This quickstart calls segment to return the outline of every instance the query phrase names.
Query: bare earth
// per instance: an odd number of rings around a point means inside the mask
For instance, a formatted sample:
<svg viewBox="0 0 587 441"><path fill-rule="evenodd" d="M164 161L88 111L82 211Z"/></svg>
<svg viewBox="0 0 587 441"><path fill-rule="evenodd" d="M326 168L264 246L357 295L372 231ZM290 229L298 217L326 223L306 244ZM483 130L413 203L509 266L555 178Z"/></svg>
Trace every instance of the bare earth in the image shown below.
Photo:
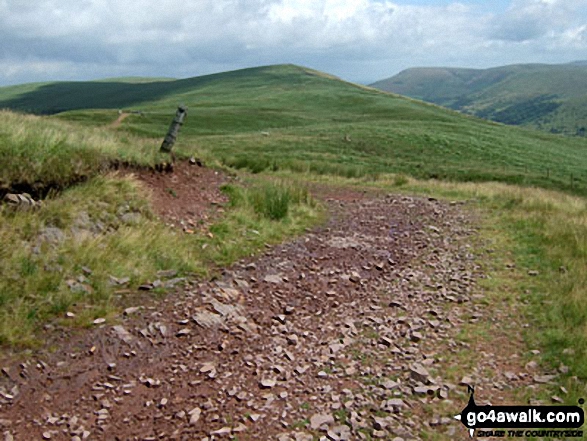
<svg viewBox="0 0 587 441"><path fill-rule="evenodd" d="M477 282L482 275L470 245L475 233L475 221L457 204L397 196L374 197L348 191L330 194L327 201L331 217L328 224L286 244L274 247L255 259L238 262L212 281L189 280L162 300L125 311L118 323L97 324L96 328L67 338L53 354L40 356L21 364L6 362L0 390L0 432L6 439L105 440L299 440L422 439L422 431L444 433L447 439L469 439L465 428L451 417L461 411L466 398L467 386L447 380L449 370L459 368L459 357L466 347L457 337L466 321L491 320L496 311L487 311ZM534 381L519 363L511 361L520 339L514 336L508 344L482 354L477 368L466 373L477 386L478 395L497 402L510 399L512 387L521 387Z"/></svg>

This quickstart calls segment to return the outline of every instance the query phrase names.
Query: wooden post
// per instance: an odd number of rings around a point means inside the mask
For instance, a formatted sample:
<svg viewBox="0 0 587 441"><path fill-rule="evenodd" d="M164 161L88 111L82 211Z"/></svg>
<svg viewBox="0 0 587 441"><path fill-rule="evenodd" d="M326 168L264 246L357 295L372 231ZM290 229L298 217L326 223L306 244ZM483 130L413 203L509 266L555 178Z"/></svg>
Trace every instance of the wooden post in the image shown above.
<svg viewBox="0 0 587 441"><path fill-rule="evenodd" d="M172 153L172 149L177 139L181 125L182 125L187 114L187 107L183 106L179 106L177 111L163 142L160 149L161 152Z"/></svg>

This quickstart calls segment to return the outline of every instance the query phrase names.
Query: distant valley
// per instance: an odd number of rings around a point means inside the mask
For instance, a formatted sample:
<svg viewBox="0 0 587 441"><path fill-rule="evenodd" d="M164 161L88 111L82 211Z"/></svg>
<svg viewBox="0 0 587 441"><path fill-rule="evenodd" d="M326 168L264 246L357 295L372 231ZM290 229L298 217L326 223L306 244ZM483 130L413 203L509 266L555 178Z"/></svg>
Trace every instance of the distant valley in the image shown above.
<svg viewBox="0 0 587 441"><path fill-rule="evenodd" d="M578 61L572 63L555 65L537 64L523 64L484 69L450 68L413 68L405 70L390 78L371 84L372 87L429 102L483 118L507 124L525 126L555 133L578 136L587 136L587 61Z"/></svg>

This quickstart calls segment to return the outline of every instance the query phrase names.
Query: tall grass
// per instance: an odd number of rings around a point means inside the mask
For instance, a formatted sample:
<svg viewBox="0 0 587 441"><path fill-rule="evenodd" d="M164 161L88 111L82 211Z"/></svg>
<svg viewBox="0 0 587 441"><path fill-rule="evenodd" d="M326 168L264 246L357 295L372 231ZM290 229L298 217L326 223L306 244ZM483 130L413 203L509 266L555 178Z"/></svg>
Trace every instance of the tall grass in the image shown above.
<svg viewBox="0 0 587 441"><path fill-rule="evenodd" d="M302 186L294 186L283 181L279 182L266 181L246 188L227 185L223 187L223 191L229 195L231 205L238 207L251 207L256 214L273 221L278 221L286 218L290 210L290 207L294 205L302 205L315 206L314 202L306 188Z"/></svg>
<svg viewBox="0 0 587 441"><path fill-rule="evenodd" d="M0 189L16 184L34 189L45 186L63 188L70 183L86 179L105 170L113 163L131 163L139 165L155 165L160 159L157 146L152 142L128 136L119 136L106 130L87 128L82 129L70 123L32 116L27 116L0 110L0 156L2 163L0 170Z"/></svg>
<svg viewBox="0 0 587 441"><path fill-rule="evenodd" d="M134 304L137 286L157 279L157 270L175 269L181 275L203 276L219 265L227 265L264 247L265 243L273 243L298 232L320 219L306 190L288 187L284 184L259 180L249 188L230 186L233 203L223 218L211 226L212 237L203 234L187 235L167 227L152 214L147 195L133 178L107 177L97 177L47 199L39 210L24 212L0 206L0 328L0 345L32 345L39 339L39 327L57 318L65 319L66 312L74 313L76 317L67 321L84 326L99 316L111 316L123 304ZM137 220L125 221L124 216L132 212ZM129 280L119 287L112 278Z"/></svg>

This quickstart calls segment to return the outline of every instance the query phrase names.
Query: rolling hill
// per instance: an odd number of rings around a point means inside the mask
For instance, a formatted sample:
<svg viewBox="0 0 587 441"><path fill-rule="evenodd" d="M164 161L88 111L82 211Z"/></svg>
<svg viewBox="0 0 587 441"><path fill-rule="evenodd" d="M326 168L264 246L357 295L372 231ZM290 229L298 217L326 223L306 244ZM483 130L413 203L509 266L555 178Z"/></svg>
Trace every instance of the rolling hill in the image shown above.
<svg viewBox="0 0 587 441"><path fill-rule="evenodd" d="M459 111L506 124L521 125L557 133L583 136L587 135L587 62L579 61L573 63L557 65L533 64L512 65L488 69L437 68L418 68L408 69L393 77L374 83L372 87L427 101Z"/></svg>
<svg viewBox="0 0 587 441"><path fill-rule="evenodd" d="M123 145L155 146L163 138L178 104L188 105L188 117L182 129L177 149L179 155L196 154L236 168L245 168L257 172L268 169L359 177L390 173L462 181L500 181L587 193L587 146L579 139L567 139L550 134L497 124L432 105L347 82L323 73L294 65L280 65L255 68L179 80L128 82L116 81L94 82L68 82L0 88L0 107L45 114L60 112L48 118L82 127L101 128L120 136ZM135 111L116 128L111 125L118 117L119 109Z"/></svg>

